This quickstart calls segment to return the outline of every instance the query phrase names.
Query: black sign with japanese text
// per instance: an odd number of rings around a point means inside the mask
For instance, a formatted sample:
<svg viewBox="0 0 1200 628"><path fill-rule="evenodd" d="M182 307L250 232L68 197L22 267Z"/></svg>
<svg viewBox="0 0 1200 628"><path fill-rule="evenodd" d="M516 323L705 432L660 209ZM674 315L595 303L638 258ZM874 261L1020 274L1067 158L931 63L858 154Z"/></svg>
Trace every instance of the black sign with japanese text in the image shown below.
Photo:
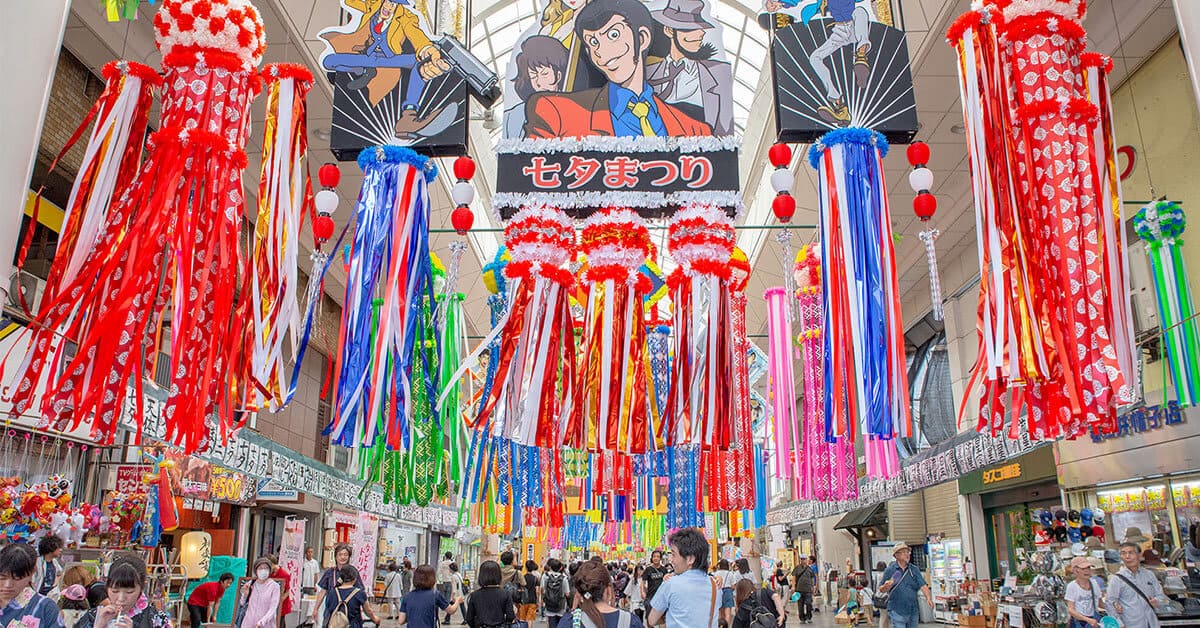
<svg viewBox="0 0 1200 628"><path fill-rule="evenodd" d="M561 208L573 217L586 217L591 211L612 204L635 208L645 217L661 217L692 198L706 198L715 204L732 208L740 196L738 176L738 152L733 149L685 153L678 150L620 153L598 151L530 153L499 153L498 159L497 193L493 203L506 220L524 204L542 202Z"/></svg>

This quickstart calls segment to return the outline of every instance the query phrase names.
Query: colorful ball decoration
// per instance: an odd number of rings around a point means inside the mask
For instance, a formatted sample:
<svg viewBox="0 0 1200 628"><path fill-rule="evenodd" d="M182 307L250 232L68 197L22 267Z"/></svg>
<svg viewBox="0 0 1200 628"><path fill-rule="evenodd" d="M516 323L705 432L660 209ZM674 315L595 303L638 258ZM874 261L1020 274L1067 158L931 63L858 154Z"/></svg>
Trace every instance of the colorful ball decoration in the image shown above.
<svg viewBox="0 0 1200 628"><path fill-rule="evenodd" d="M789 167L792 157L792 150L786 143L776 143L768 151L768 157L771 163L776 169L771 176L771 184L777 195L772 204L772 210L778 221L785 223L789 222L794 214L796 205L795 200L791 195L790 191L794 183L794 176Z"/></svg>
<svg viewBox="0 0 1200 628"><path fill-rule="evenodd" d="M936 198L929 191L932 187L934 182L933 173L927 166L930 155L929 146L923 142L915 142L907 147L906 156L913 169L909 174L909 183L916 195L913 200L914 213L925 223L932 218L937 208Z"/></svg>
<svg viewBox="0 0 1200 628"><path fill-rule="evenodd" d="M523 206L510 220L505 229L505 242L512 259L506 269L506 274L511 277L531 271L545 273L561 267L571 260L575 242L575 232L573 223L567 214L560 209L541 204Z"/></svg>
<svg viewBox="0 0 1200 628"><path fill-rule="evenodd" d="M588 261L587 279L594 282L607 280L626 281L637 276L637 272L649 254L651 246L649 232L642 218L635 212L627 208L609 207L593 214L587 218L582 228L580 246Z"/></svg>
<svg viewBox="0 0 1200 628"><path fill-rule="evenodd" d="M927 192L917 194L913 201L914 212L920 220L924 222L930 220L935 214L937 207L936 197Z"/></svg>
<svg viewBox="0 0 1200 628"><path fill-rule="evenodd" d="M326 163L319 168L318 173L318 178L322 187L327 189L336 188L340 181L341 174L338 166L333 163Z"/></svg>
<svg viewBox="0 0 1200 628"><path fill-rule="evenodd" d="M456 207L451 216L451 222L458 235L463 236L469 231L474 221L474 216L469 206L474 199L475 192L469 181L474 175L476 171L476 165L473 159L465 154L457 158L453 165L453 171L457 181L451 190L451 195Z"/></svg>
<svg viewBox="0 0 1200 628"><path fill-rule="evenodd" d="M736 244L736 232L729 218L722 208L706 203L694 203L684 207L673 216L668 229L668 252L678 263L681 270L688 275L703 274L727 276L731 257Z"/></svg>
<svg viewBox="0 0 1200 628"><path fill-rule="evenodd" d="M168 60L173 54L222 53L229 55L244 70L255 68L261 63L266 46L265 30L257 9L247 0L174 0L163 4L154 17L157 46L164 56L165 65L176 65ZM209 65L224 65L221 60L209 59Z"/></svg>

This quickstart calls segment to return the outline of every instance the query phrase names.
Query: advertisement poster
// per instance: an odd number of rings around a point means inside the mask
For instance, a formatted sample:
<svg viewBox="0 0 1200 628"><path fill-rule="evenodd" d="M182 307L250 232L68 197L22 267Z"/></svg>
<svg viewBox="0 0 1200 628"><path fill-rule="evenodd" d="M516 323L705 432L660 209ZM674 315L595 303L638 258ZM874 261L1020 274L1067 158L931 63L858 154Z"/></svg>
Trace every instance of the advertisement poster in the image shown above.
<svg viewBox="0 0 1200 628"><path fill-rule="evenodd" d="M353 564L358 570L367 586L373 589L376 570L378 537L378 517L367 513L359 513L356 528L351 538L352 545L356 548L356 553L353 559Z"/></svg>
<svg viewBox="0 0 1200 628"><path fill-rule="evenodd" d="M285 521L283 535L279 552L279 564L290 576L289 598L293 600L301 600L302 570L306 521L302 519L290 519Z"/></svg>
<svg viewBox="0 0 1200 628"><path fill-rule="evenodd" d="M137 465L119 465L116 470L116 480L115 489L117 492L126 494L138 492L145 489L142 480L142 476L149 471L150 467Z"/></svg>

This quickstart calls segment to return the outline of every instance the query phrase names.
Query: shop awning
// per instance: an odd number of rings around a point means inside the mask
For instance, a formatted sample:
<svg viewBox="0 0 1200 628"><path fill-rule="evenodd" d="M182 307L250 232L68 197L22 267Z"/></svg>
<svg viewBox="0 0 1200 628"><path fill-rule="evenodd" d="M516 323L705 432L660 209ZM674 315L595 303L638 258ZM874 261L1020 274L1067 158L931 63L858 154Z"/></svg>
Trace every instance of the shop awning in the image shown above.
<svg viewBox="0 0 1200 628"><path fill-rule="evenodd" d="M850 512L843 516L834 527L835 530L841 530L845 529L850 530L881 525L886 522L887 516L886 507L886 503L878 503L871 506L857 509Z"/></svg>

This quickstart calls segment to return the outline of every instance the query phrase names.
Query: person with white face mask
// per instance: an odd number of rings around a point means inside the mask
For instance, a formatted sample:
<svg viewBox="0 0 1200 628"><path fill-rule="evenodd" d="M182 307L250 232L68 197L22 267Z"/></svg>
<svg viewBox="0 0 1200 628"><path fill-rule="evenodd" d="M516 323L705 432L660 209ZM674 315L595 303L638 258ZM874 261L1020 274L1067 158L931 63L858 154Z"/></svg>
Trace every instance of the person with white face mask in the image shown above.
<svg viewBox="0 0 1200 628"><path fill-rule="evenodd" d="M280 584L270 578L272 571L272 565L269 559L265 557L261 557L254 562L254 580L248 582L244 585L241 593L246 609L240 628L274 628L278 623L278 619L280 596Z"/></svg>

